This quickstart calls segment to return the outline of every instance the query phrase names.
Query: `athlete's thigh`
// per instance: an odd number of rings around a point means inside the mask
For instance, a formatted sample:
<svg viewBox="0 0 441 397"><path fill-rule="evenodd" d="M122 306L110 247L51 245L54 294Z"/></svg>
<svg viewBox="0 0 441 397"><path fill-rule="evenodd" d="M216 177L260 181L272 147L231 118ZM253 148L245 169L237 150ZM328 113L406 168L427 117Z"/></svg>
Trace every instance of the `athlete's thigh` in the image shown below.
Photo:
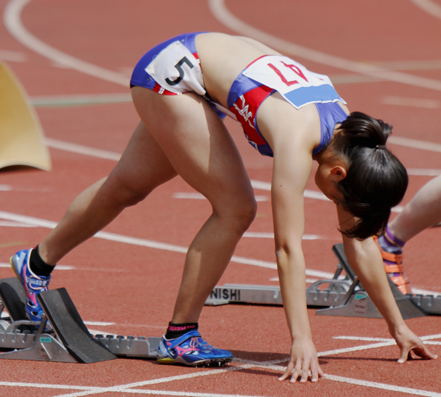
<svg viewBox="0 0 441 397"><path fill-rule="evenodd" d="M117 191L117 194L128 194L141 198L146 195L156 187L177 175L176 172L161 148L141 121L135 130L129 142L118 163L112 171L106 181L107 187Z"/></svg>
<svg viewBox="0 0 441 397"><path fill-rule="evenodd" d="M207 102L198 95L191 93L175 96L164 96L140 87L133 87L132 94L135 106L144 124L161 147L175 170L193 187L207 197L215 205L230 199L230 206L242 199L247 204L254 200L254 196L248 176L237 148L223 123Z"/></svg>

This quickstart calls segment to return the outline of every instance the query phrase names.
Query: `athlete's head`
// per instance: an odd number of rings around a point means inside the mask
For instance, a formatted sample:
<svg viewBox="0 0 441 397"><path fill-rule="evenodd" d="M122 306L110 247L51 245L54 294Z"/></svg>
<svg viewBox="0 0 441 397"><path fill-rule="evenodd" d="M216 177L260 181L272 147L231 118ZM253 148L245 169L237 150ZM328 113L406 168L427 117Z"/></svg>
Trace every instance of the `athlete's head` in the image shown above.
<svg viewBox="0 0 441 397"><path fill-rule="evenodd" d="M359 239L364 239L374 235L378 235L383 233L389 219L391 208L397 205L402 200L408 185L408 178L406 170L399 160L386 148L386 141L392 130L392 126L359 112L353 112L342 123L331 144L332 152L340 157L346 163L346 176L337 183L337 188L343 197L339 202L345 210L360 219L353 228L344 232L345 235Z"/></svg>

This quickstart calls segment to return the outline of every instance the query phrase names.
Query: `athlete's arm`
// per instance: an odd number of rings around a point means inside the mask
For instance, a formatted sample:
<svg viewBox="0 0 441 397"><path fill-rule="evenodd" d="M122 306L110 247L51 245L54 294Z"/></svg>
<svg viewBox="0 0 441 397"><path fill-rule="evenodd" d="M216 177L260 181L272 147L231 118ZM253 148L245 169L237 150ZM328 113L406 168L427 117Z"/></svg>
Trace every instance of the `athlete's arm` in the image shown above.
<svg viewBox="0 0 441 397"><path fill-rule="evenodd" d="M305 262L302 249L302 238L304 230L304 212L303 193L309 177L312 165L312 150L318 138L311 139L310 123L305 121L309 116L308 109L297 111L283 100L278 101L270 97L273 106L265 105L258 121L259 127L272 148L274 155L274 161L272 183L272 202L277 262L282 298L287 321L292 341L289 365L280 380L286 379L290 376L293 383L300 376L302 382L307 381L309 370L311 374L311 380L316 382L323 373L319 365L316 350L312 340L306 302L305 283ZM267 117L270 122L264 122ZM259 124L260 118L264 120Z"/></svg>
<svg viewBox="0 0 441 397"><path fill-rule="evenodd" d="M400 354L399 363L404 363L410 355L412 350L416 355L426 359L431 359L436 358L413 332L408 328L403 319L396 303L388 282L383 263L382 256L372 238L361 241L343 236L343 240L345 253L351 266L354 270L368 294L386 321L390 332L396 341L400 349ZM344 211L342 207L338 204L337 211L341 230L346 230L354 226L356 219L351 215Z"/></svg>
<svg viewBox="0 0 441 397"><path fill-rule="evenodd" d="M272 184L272 199L277 262L281 291L286 317L292 340L291 357L287 368L280 380L284 380L292 374L291 381L295 382L299 375L304 383L308 378L308 371L311 371L311 381L317 381L319 376L323 375L319 365L316 351L312 338L307 311L305 288L305 262L301 245L304 228L304 213L303 192L311 166L311 155L304 157L297 155L295 161L279 161L279 157L285 157L275 151L274 170Z"/></svg>

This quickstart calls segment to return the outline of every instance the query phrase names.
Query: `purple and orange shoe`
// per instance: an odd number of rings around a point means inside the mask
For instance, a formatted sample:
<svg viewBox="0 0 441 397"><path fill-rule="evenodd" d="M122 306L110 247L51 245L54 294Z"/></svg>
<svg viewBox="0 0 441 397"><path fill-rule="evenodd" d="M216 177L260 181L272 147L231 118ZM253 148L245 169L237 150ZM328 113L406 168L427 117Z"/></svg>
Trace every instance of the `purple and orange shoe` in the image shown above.
<svg viewBox="0 0 441 397"><path fill-rule="evenodd" d="M27 250L22 250L18 252L10 258L11 267L18 278L23 285L26 293L27 299L26 311L31 321L35 321L37 322L42 320L43 310L37 299L38 294L43 291L47 291L51 277L37 276L30 269L29 262L32 250L31 248Z"/></svg>
<svg viewBox="0 0 441 397"><path fill-rule="evenodd" d="M189 366L205 366L216 365L220 366L233 360L233 355L228 351L220 349L214 348L201 338L201 336L197 330L193 330L186 333L179 338L168 340L163 336L160 342L157 353L157 362L164 364L181 364Z"/></svg>
<svg viewBox="0 0 441 397"><path fill-rule="evenodd" d="M377 237L374 237L374 240L381 253L383 260L384 266L386 273L391 280L398 288L403 295L411 294L411 290L410 288L408 279L404 276L403 269L403 254L398 254L390 253L384 250L380 245Z"/></svg>

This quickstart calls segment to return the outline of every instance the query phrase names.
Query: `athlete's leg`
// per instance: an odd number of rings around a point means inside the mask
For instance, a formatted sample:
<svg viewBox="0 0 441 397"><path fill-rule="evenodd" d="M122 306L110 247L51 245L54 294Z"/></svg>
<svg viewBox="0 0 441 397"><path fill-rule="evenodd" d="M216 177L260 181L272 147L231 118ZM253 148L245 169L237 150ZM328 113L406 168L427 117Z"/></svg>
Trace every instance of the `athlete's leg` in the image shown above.
<svg viewBox="0 0 441 397"><path fill-rule="evenodd" d="M176 96L160 96L149 90L139 87L134 87L132 91L135 106L143 122L169 159L173 167L183 179L208 199L212 206L212 213L191 244L186 258L183 276L173 316L173 323L197 322L205 300L223 273L231 258L237 243L254 218L256 209L256 205L252 188L236 146L224 125L205 100L195 94L187 94Z"/></svg>
<svg viewBox="0 0 441 397"><path fill-rule="evenodd" d="M135 204L146 197L154 188L174 177L176 173L159 146L140 122L133 134L129 143L120 160L111 173L108 178L99 181L84 191L73 201L62 220L39 246L39 252L42 259L49 264L54 265L73 248L92 236L108 224L125 208Z"/></svg>
<svg viewBox="0 0 441 397"><path fill-rule="evenodd" d="M417 193L398 216L393 221L388 224L384 235L378 238L378 243L382 254L386 272L403 294L411 293L409 282L403 273L402 260L403 246L412 238L427 228L433 226L441 221L441 176L432 180L420 189Z"/></svg>
<svg viewBox="0 0 441 397"><path fill-rule="evenodd" d="M412 199L405 207L403 211L388 225L391 232L401 241L406 242L419 233L427 228L433 226L441 221L441 176L432 180L422 187Z"/></svg>

